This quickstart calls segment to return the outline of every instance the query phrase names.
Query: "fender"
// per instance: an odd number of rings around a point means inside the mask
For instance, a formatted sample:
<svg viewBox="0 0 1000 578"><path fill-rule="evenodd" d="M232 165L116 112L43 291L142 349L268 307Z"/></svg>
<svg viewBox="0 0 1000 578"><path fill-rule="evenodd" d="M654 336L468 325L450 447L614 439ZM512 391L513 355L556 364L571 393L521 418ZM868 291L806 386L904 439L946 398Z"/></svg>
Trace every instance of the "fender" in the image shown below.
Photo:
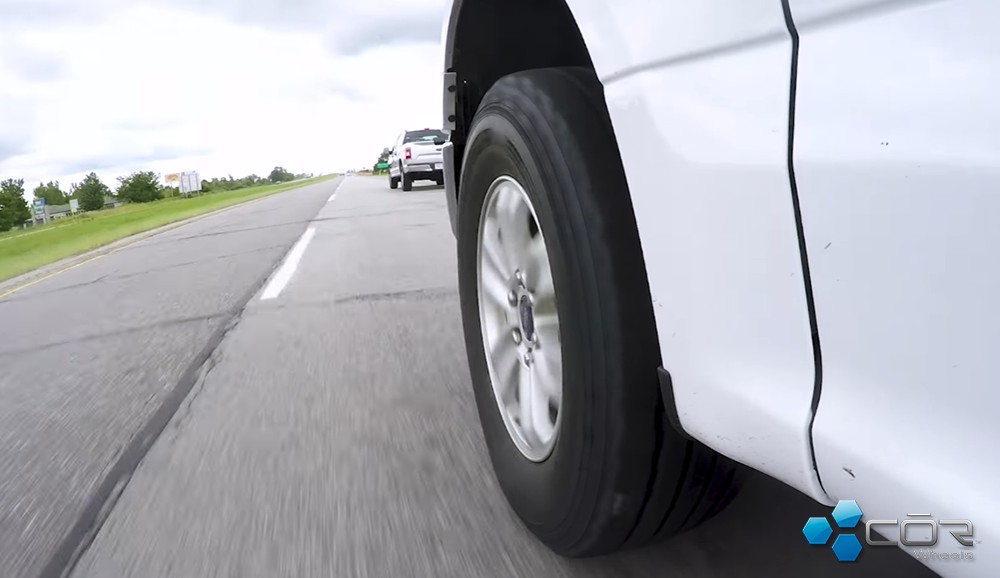
<svg viewBox="0 0 1000 578"><path fill-rule="evenodd" d="M493 55L516 51L490 45L487 31L468 32L471 10L484 10L491 22L507 18L536 37L546 30L557 39L542 41L539 62L529 62L523 53L499 73L548 66L592 66L605 87L605 98L619 145L644 254L667 384L665 399L673 398L676 408L667 416L682 432L733 459L776 478L825 504L834 503L823 489L816 469L811 437L817 369L790 181L789 158L792 69L792 41L780 2L773 0L724 1L549 0L527 3L522 0L455 0L443 31L443 121L453 136L445 160L448 195L457 192L467 123L492 79L468 62L468 50ZM563 10L570 22L534 22L532 18L557 18ZM573 47L574 33L583 45L582 56L560 47ZM475 38L475 46L459 45L463 38Z"/></svg>

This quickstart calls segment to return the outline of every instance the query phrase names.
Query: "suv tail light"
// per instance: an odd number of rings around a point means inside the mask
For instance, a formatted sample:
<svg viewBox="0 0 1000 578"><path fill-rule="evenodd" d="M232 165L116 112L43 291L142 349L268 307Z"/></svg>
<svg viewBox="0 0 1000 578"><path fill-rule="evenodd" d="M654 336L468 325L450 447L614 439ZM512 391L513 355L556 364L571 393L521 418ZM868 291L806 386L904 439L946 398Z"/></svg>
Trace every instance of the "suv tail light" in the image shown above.
<svg viewBox="0 0 1000 578"><path fill-rule="evenodd" d="M407 160L411 160L411 149L407 147L404 152L406 161Z"/></svg>

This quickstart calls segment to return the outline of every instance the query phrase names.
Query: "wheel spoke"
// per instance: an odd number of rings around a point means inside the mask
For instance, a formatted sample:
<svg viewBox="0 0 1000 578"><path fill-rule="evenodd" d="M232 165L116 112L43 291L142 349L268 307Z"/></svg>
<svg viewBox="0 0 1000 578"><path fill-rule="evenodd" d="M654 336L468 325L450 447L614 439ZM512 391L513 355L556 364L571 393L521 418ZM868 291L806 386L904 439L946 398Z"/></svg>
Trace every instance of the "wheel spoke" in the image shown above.
<svg viewBox="0 0 1000 578"><path fill-rule="evenodd" d="M540 293L549 292L551 285L551 274L546 247L541 235L537 233L534 237L530 237L525 246L523 261L525 274L528 286L536 296Z"/></svg>
<svg viewBox="0 0 1000 578"><path fill-rule="evenodd" d="M481 265L481 273L482 296L488 298L491 308L501 308L507 307L507 295L509 291L509 277L504 274L502 264L495 251L488 251L484 248Z"/></svg>
<svg viewBox="0 0 1000 578"><path fill-rule="evenodd" d="M519 374L521 365L514 342L510 339L504 339L499 335L491 349L490 354L497 383L496 384L499 396L504 405L510 406L516 403L516 396L518 391L520 375Z"/></svg>
<svg viewBox="0 0 1000 578"><path fill-rule="evenodd" d="M542 349L559 352L561 345L561 338L558 317L555 313L539 313L537 308L534 319L534 327L539 345Z"/></svg>
<svg viewBox="0 0 1000 578"><path fill-rule="evenodd" d="M540 374L537 367L533 365L530 369L530 402L531 430L537 442L545 443L550 440L554 432L554 423L550 416L549 405L550 396L545 391L545 380Z"/></svg>
<svg viewBox="0 0 1000 578"><path fill-rule="evenodd" d="M534 423L534 418L532 414L534 407L532 400L534 394L532 390L531 375L529 370L523 363L519 362L517 371L518 379L518 415L520 424L528 441L535 443L536 441L533 435Z"/></svg>
<svg viewBox="0 0 1000 578"><path fill-rule="evenodd" d="M487 218L481 249L482 259L490 262L504 278L509 278L513 276L513 267L510 262L510 257L505 248L500 233L500 224L498 219L494 216Z"/></svg>
<svg viewBox="0 0 1000 578"><path fill-rule="evenodd" d="M561 405L562 383L561 352L557 349L548 349L542 348L535 351L534 377L537 387L544 396L547 404L550 399L557 408Z"/></svg>
<svg viewBox="0 0 1000 578"><path fill-rule="evenodd" d="M513 188L509 187L500 191L497 209L497 217L502 236L505 251L517 261L526 258L531 237L529 223L532 219L530 209Z"/></svg>

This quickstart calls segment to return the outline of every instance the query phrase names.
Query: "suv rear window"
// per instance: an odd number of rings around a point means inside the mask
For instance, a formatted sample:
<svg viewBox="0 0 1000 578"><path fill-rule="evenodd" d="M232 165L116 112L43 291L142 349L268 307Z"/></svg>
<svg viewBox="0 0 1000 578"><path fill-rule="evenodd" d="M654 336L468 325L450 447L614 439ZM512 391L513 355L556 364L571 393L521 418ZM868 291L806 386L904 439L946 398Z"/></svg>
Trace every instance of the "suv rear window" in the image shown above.
<svg viewBox="0 0 1000 578"><path fill-rule="evenodd" d="M432 141L438 138L447 139L447 135L443 131L437 130L422 130L420 131L415 131L407 132L404 137L403 143L409 143L423 141Z"/></svg>

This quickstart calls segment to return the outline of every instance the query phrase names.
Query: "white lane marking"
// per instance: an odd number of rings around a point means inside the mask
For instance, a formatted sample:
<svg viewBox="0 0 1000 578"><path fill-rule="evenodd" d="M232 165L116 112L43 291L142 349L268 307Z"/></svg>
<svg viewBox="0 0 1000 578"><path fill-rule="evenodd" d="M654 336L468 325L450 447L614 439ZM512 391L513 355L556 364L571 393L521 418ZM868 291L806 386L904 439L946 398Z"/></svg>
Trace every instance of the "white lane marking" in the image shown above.
<svg viewBox="0 0 1000 578"><path fill-rule="evenodd" d="M327 203L331 202L335 199L336 195L339 190L340 187L343 183L343 179L337 186L334 190L333 192L328 199Z"/></svg>
<svg viewBox="0 0 1000 578"><path fill-rule="evenodd" d="M260 298L262 300L268 300L277 297L282 291L291 279L295 272L299 263L303 256L307 247L315 233L315 227L309 227L303 234L290 251L276 273L271 279L265 288Z"/></svg>

